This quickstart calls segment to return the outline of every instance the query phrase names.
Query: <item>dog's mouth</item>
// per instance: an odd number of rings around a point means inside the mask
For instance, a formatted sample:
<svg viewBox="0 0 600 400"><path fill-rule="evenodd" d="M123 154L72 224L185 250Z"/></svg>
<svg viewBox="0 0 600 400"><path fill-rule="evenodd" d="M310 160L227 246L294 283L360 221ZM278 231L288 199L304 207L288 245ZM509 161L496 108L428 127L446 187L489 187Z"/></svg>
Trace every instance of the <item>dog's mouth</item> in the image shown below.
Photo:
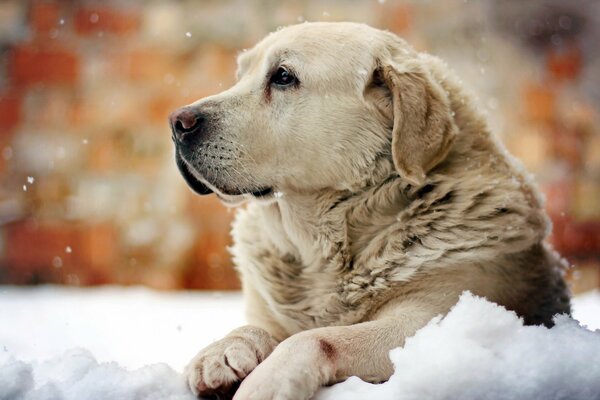
<svg viewBox="0 0 600 400"><path fill-rule="evenodd" d="M215 190L199 179L192 173L191 168L184 160L177 149L176 152L176 163L181 174L188 185L197 195L207 195L217 191L217 195L224 201L228 203L235 203L239 201L234 198L241 196L250 195L258 199L270 197L274 192L273 188L268 187L255 190L250 190L246 191L222 189L210 184Z"/></svg>
<svg viewBox="0 0 600 400"><path fill-rule="evenodd" d="M259 198L266 197L270 196L274 192L272 188L266 188L264 189L252 192L251 193L252 196Z"/></svg>
<svg viewBox="0 0 600 400"><path fill-rule="evenodd" d="M198 179L191 173L187 164L185 163L180 154L179 151L176 151L176 163L181 174L188 185L196 194L201 195L207 195L213 193L213 190L206 185Z"/></svg>

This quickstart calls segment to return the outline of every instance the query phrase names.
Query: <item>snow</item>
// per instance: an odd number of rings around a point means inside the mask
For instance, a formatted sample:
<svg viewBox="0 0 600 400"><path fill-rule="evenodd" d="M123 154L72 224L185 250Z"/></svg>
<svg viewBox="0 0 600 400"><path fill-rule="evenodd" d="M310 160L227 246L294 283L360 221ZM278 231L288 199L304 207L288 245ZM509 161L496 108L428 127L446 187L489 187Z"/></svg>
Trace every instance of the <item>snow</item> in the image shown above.
<svg viewBox="0 0 600 400"><path fill-rule="evenodd" d="M565 316L555 316L556 325L551 329L539 326L524 326L517 316L501 307L465 292L459 302L445 318L436 318L406 342L404 347L393 350L390 354L396 372L387 383L376 385L367 383L355 378L321 391L316 400L407 399L537 399L541 400L560 399L600 399L600 331L593 332L581 327L575 320Z"/></svg>
<svg viewBox="0 0 600 400"><path fill-rule="evenodd" d="M595 290L578 296L573 299L573 317L591 330L600 330L600 290Z"/></svg>
<svg viewBox="0 0 600 400"><path fill-rule="evenodd" d="M241 294L195 292L161 293L139 288L72 289L55 287L24 288L0 287L0 400L141 399L192 400L193 396L188 392L180 373L186 363L199 350L243 323L243 307ZM468 399L600 399L600 331L593 332L580 326L571 318L559 317L555 328L527 327L511 312L470 294L463 294L460 301L445 318L436 318L406 342L404 348L393 350L390 355L397 371L387 383L373 385L354 378L320 391L316 400L455 398ZM574 317L592 329L600 329L600 292L593 292L574 299Z"/></svg>
<svg viewBox="0 0 600 400"><path fill-rule="evenodd" d="M132 371L127 370L115 363L98 363L89 351L82 349L75 349L66 352L61 356L42 362L25 363L11 359L0 366L0 399L44 399L84 400L89 399L150 399L191 400L195 397L189 392L181 375L165 364L156 364Z"/></svg>
<svg viewBox="0 0 600 400"><path fill-rule="evenodd" d="M200 292L156 292L141 287L131 288L108 287L95 289L83 289L49 286L34 288L0 287L0 364L3 357L3 347L8 350L4 351L24 361L43 360L59 356L73 347L87 348L100 363L114 361L129 369L139 368L149 364L163 362L180 371L198 350L223 336L233 329L244 324L244 310L240 293Z"/></svg>

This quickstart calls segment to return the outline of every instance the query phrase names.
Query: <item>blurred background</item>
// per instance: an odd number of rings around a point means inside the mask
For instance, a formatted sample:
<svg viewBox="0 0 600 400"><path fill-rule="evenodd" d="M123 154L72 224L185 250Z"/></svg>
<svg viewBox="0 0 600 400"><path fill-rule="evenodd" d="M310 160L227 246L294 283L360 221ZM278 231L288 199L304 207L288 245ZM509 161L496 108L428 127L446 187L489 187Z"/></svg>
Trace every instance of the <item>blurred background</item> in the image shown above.
<svg viewBox="0 0 600 400"><path fill-rule="evenodd" d="M478 98L481 108L487 113L492 130L535 176L547 198L547 209L554 222L553 245L575 266L567 276L577 294L600 286L600 1L471 1L461 0L427 1L311 1L239 0L189 1L40 1L0 0L0 283L23 285L50 283L78 286L109 284L142 285L160 289L233 289L240 288L226 248L230 244L229 227L234 211L228 210L213 196L196 197L187 189L175 166L167 116L175 108L229 87L234 81L235 56L280 26L308 21L359 21L400 34L417 48L443 57Z"/></svg>

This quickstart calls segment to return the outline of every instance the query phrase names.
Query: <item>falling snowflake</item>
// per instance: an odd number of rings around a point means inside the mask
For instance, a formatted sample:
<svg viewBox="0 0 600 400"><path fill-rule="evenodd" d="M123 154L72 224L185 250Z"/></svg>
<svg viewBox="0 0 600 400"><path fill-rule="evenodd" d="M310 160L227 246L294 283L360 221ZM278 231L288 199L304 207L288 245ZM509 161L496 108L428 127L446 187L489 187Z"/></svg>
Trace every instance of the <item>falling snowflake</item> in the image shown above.
<svg viewBox="0 0 600 400"><path fill-rule="evenodd" d="M186 34L185 34L188 38L192 37L192 33L190 32L186 32Z"/></svg>
<svg viewBox="0 0 600 400"><path fill-rule="evenodd" d="M33 184L35 180L35 178L31 176L29 176L27 177L27 181L29 184Z"/></svg>

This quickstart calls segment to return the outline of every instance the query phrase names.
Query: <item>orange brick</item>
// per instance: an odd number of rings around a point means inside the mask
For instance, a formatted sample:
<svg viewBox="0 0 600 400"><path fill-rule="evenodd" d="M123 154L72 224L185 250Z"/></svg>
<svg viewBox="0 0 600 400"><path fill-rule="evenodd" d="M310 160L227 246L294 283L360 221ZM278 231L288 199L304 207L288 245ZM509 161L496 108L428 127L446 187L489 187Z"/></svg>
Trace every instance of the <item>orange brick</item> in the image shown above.
<svg viewBox="0 0 600 400"><path fill-rule="evenodd" d="M184 283L185 287L190 288L212 290L236 290L240 288L240 284L239 279L235 270L227 248L231 244L228 233L206 231L198 238L195 248L195 255L191 263L184 274Z"/></svg>
<svg viewBox="0 0 600 400"><path fill-rule="evenodd" d="M553 120L556 114L556 93L552 88L546 85L532 84L525 87L524 92L524 96L525 102L524 107L527 118L534 121L544 122L548 122Z"/></svg>
<svg viewBox="0 0 600 400"><path fill-rule="evenodd" d="M568 218L560 220L553 220L553 233L551 237L551 241L557 250L564 256L583 256L587 255L592 256L596 254L600 251L600 221L577 222Z"/></svg>
<svg viewBox="0 0 600 400"><path fill-rule="evenodd" d="M5 257L9 268L22 284L26 282L33 277L42 275L46 279L50 279L58 273L54 270L69 266L72 260L68 257L63 258L66 247L73 244L73 231L69 229L58 229L47 226L42 226L34 221L23 221L11 224L6 229L6 253ZM55 257L60 257L60 262L55 261Z"/></svg>
<svg viewBox="0 0 600 400"><path fill-rule="evenodd" d="M127 73L131 79L138 80L151 80L162 81L165 75L170 74L176 74L178 69L174 62L174 55L158 49L143 49L134 51L128 55L127 60L128 60Z"/></svg>
<svg viewBox="0 0 600 400"><path fill-rule="evenodd" d="M59 3L54 1L47 1L39 0L34 2L30 5L29 16L30 25L35 32L42 33L46 33L54 29L59 25L60 17L60 12L61 12Z"/></svg>
<svg viewBox="0 0 600 400"><path fill-rule="evenodd" d="M0 135L0 176L6 176L4 175L8 173L8 167L10 164L10 160L4 157L2 153L6 150L5 149L9 148L11 144L11 139L9 136L5 135L4 136ZM0 253L1 255L1 250Z"/></svg>
<svg viewBox="0 0 600 400"><path fill-rule="evenodd" d="M117 238L115 230L109 225L81 225L62 222L46 223L40 223L30 220L13 223L5 227L6 249L5 260L8 274L12 283L30 283L45 282L68 283L75 277L80 284L97 284L109 282L116 264Z"/></svg>
<svg viewBox="0 0 600 400"><path fill-rule="evenodd" d="M77 81L80 71L80 63L77 55L73 52L63 48L57 47L41 47L30 44L15 47L11 51L9 57L8 73L11 80L19 85L29 85L41 83L54 84L73 84Z"/></svg>
<svg viewBox="0 0 600 400"><path fill-rule="evenodd" d="M21 108L21 96L13 93L0 94L0 135L10 133L19 123L22 117Z"/></svg>
<svg viewBox="0 0 600 400"><path fill-rule="evenodd" d="M81 247L81 251L83 262L87 265L99 272L104 272L108 275L117 261L117 254L118 242L117 233L111 225L105 224L101 225L88 226L82 237Z"/></svg>
<svg viewBox="0 0 600 400"><path fill-rule="evenodd" d="M579 48L574 44L564 49L558 50L555 48L551 48L546 57L546 68L556 80L573 80L579 75L583 64L582 54Z"/></svg>
<svg viewBox="0 0 600 400"><path fill-rule="evenodd" d="M74 19L74 25L76 32L82 35L91 35L96 33L103 32L119 35L124 35L136 32L141 27L141 17L140 12L132 8L126 8L108 7L101 4L96 6L85 6L76 11Z"/></svg>

